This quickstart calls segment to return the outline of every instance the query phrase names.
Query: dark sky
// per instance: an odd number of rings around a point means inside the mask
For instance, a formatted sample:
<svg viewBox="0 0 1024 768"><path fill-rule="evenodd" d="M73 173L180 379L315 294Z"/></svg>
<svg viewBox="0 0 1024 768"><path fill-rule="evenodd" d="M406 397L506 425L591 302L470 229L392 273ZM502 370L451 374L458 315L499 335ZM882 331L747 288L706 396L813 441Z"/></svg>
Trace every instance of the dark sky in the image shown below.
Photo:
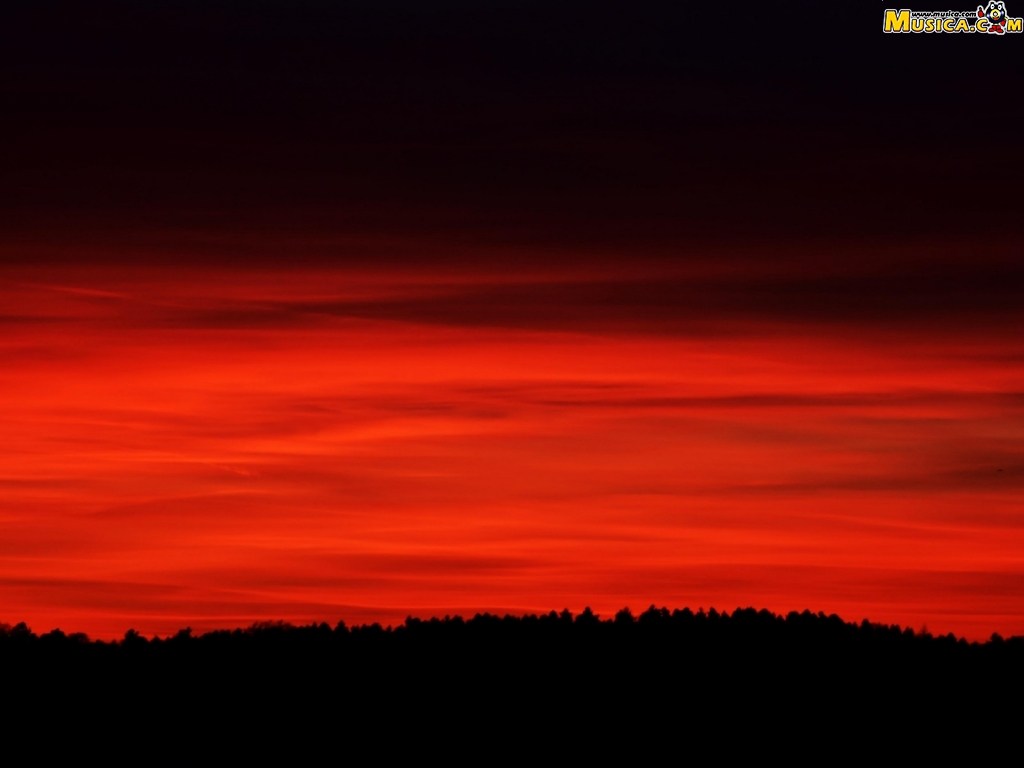
<svg viewBox="0 0 1024 768"><path fill-rule="evenodd" d="M989 244L1015 240L1014 200L1022 163L1014 142L1022 123L1014 81L1021 53L1016 37L882 35L882 3L708 4L685 2L314 2L194 1L103 2L19 2L6 11L2 44L4 229L13 242L68 239L98 243L255 236L428 236L444 242L638 248L670 253L697 242L769 244L964 240Z"/></svg>

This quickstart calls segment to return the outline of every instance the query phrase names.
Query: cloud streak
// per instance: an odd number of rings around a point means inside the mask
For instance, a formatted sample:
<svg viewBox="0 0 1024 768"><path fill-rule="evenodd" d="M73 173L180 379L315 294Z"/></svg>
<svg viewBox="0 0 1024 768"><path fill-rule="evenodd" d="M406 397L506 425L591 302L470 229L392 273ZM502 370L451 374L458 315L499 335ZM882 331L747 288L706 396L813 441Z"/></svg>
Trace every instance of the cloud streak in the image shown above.
<svg viewBox="0 0 1024 768"><path fill-rule="evenodd" d="M807 256L754 260L726 252L714 266L681 260L670 267L641 261L636 274L610 273L600 266L588 274L581 265L570 271L500 276L485 259L483 268L434 276L397 271L391 283L363 267L353 271L299 270L286 277L265 268L238 282L232 272L213 268L201 279L168 284L159 271L137 271L134 285L114 270L91 272L88 286L26 284L7 294L9 310L0 319L4 325L75 322L82 318L121 329L236 331L344 327L345 323L386 321L478 330L486 328L547 332L622 333L701 338L801 333L824 336L851 331L876 338L889 333L959 337L1013 337L1024 320L1024 269L995 250L969 264L949 249L927 264L898 253L886 264L854 255L835 257L842 267L826 266Z"/></svg>
<svg viewBox="0 0 1024 768"><path fill-rule="evenodd" d="M1018 576L1022 535L1016 509L1024 475L1024 384L1019 375L1020 341L1003 325L1014 286L985 304L988 283L959 295L943 280L922 284L931 296L898 308L894 297L910 287L898 274L873 310L868 294L882 286L880 273L863 279L851 300L833 302L840 278L803 283L791 266L765 276L676 275L617 283L565 267L507 279L486 266L432 281L419 270L363 267L240 271L233 282L218 268L91 270L86 280L72 268L17 269L3 291L8 304L0 376L7 453L0 475L0 594L9 610L35 625L117 635L130 624L148 632L229 625L257 620L400 620L408 612L577 609L588 603L609 614L624 604L764 605L777 610L812 608L978 634L1024 632L1024 604L1004 587ZM796 286L812 284L819 298L801 299Z"/></svg>

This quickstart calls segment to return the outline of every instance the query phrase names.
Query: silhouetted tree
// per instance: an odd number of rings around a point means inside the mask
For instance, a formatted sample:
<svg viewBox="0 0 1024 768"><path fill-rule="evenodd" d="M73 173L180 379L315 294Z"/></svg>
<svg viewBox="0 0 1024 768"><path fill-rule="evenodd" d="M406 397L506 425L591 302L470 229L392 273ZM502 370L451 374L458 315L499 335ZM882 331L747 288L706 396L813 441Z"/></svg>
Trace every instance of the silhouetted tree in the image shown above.
<svg viewBox="0 0 1024 768"><path fill-rule="evenodd" d="M635 620L631 611L628 607L624 607L615 614L614 621L616 625L624 626L633 624Z"/></svg>

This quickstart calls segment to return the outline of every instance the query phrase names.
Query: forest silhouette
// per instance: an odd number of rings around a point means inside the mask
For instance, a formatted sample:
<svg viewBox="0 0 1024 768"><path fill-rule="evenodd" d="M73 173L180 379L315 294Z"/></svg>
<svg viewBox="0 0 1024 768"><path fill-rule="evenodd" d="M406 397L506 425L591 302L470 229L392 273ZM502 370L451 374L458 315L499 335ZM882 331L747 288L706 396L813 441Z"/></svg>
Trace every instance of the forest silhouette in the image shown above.
<svg viewBox="0 0 1024 768"><path fill-rule="evenodd" d="M738 756L786 740L856 741L857 749L898 748L916 756L957 742L970 743L975 757L1018 730L1024 668L1024 638L995 636L983 643L865 621L855 625L832 615L807 611L782 616L751 608L726 612L652 607L636 616L626 608L609 618L566 610L539 615L408 618L401 626L258 623L247 628L148 638L131 629L118 641L99 641L55 630L38 636L23 624L0 626L0 647L9 734L48 723L81 754L144 755L150 764L200 764L218 754L261 761L271 754L321 756L326 748L337 756L354 749L392 755L463 749L474 743L524 758L556 750L563 758L655 757L669 740L723 738L718 747Z"/></svg>

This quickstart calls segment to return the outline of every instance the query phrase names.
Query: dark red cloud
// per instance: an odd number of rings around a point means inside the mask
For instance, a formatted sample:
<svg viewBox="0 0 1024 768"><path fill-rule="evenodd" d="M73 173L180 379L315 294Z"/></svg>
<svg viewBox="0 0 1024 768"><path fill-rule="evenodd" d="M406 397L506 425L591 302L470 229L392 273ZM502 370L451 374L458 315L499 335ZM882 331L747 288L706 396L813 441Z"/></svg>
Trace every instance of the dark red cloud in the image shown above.
<svg viewBox="0 0 1024 768"><path fill-rule="evenodd" d="M399 620L408 612L547 609L552 604L614 612L622 603L765 604L780 611L808 606L974 634L1018 631L1022 607L999 586L1015 578L1020 535L1015 513L1024 455L1018 435L1024 407L1015 365L1020 340L998 328L999 301L983 338L974 327L895 316L868 322L842 308L827 318L817 302L794 314L766 301L720 306L704 297L702 324L686 306L645 312L641 295L695 290L679 278L625 285L617 307L610 282L565 272L504 280L486 267L430 282L419 268L234 270L202 267L20 267L10 271L3 299L11 309L0 348L8 457L0 477L5 538L0 551L0 589L10 610L36 624L117 635L127 625L162 632L275 618L298 620ZM750 290L751 277L741 274L727 296Z"/></svg>

